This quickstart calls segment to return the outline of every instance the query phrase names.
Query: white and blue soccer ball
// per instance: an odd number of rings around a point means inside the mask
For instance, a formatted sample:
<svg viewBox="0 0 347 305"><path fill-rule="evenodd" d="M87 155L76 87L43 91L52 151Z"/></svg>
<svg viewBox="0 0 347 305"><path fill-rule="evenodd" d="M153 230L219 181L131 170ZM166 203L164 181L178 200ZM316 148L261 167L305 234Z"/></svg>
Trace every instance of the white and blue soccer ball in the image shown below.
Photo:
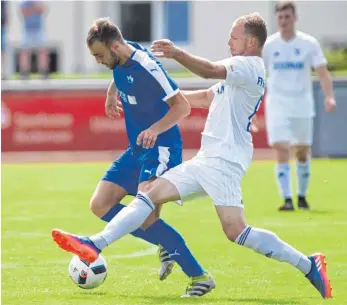
<svg viewBox="0 0 347 305"><path fill-rule="evenodd" d="M81 288L86 289L92 289L97 287L101 285L105 281L107 274L107 265L105 260L103 256L99 255L97 259L93 263L89 264L83 261L82 262L76 254L71 260L68 269L70 277L75 284Z"/></svg>

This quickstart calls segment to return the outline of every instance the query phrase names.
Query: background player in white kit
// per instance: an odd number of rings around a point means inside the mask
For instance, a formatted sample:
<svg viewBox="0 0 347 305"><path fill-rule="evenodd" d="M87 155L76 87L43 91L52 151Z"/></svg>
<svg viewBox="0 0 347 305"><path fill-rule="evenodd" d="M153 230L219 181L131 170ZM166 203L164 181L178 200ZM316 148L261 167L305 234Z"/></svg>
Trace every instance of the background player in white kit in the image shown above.
<svg viewBox="0 0 347 305"><path fill-rule="evenodd" d="M314 68L318 75L325 97L325 111L333 111L336 106L333 93L333 87L331 77L327 67L327 62L317 40L309 35L295 30L296 14L296 8L294 3L290 1L276 3L276 15L279 31L268 38L264 47L263 55L268 75L267 88L266 109L265 113L269 145L275 149L277 157L276 175L279 188L284 200L284 204L279 210L294 210L292 196L290 167L289 163L290 157L290 146L294 145L296 161L298 201L298 208L309 209L305 196L308 188L310 173L310 149L313 138L313 129L314 105L311 76L311 68Z"/></svg>
<svg viewBox="0 0 347 305"><path fill-rule="evenodd" d="M144 224L155 207L169 201L183 200L194 196L209 195L214 203L224 231L229 240L262 254L267 257L286 262L298 268L311 282L325 299L331 297L331 289L326 270L323 254L317 254L307 257L281 240L274 233L246 225L241 192L241 180L251 162L253 150L252 137L249 131L252 119L260 105L260 99L264 92L265 67L262 58L262 51L267 35L265 21L257 14L251 14L239 18L234 22L228 43L232 57L216 63L192 55L176 47L168 40L153 42L152 49L155 53L159 52L166 57L171 57L193 72L201 76L223 80L210 89L186 93L186 97L193 107L209 107L209 113L202 136L201 149L196 157L171 169L148 186L144 192L139 192L131 204L121 210L99 234L89 237L95 249L85 244L73 243L65 244L75 235L60 231L61 237L66 237L60 246L66 250L79 255L81 259L87 259L115 241ZM192 283L185 296L202 296L214 288L210 280L201 280Z"/></svg>

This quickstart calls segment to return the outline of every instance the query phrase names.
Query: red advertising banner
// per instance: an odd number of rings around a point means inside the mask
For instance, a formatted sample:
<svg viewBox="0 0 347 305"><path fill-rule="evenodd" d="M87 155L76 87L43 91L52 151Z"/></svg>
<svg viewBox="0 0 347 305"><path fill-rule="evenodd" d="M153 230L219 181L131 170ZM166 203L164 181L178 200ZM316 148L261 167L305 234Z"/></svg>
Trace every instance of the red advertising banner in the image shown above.
<svg viewBox="0 0 347 305"><path fill-rule="evenodd" d="M112 120L108 119L104 113L105 92L101 90L84 91L78 90L72 90L62 91L54 91L2 92L1 119L2 151L42 151L73 150L124 150L128 143L125 129L124 119ZM205 109L193 109L191 115L180 123L185 149L196 149L200 147L201 133L203 129L207 113ZM255 147L263 148L267 147L262 108L258 115L261 126L260 131L253 135Z"/></svg>

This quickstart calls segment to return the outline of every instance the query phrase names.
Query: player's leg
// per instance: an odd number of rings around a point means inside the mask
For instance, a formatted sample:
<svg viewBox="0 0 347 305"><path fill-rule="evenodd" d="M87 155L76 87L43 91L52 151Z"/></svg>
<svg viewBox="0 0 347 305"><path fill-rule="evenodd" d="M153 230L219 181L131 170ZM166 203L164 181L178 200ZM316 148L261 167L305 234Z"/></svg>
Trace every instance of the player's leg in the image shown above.
<svg viewBox="0 0 347 305"><path fill-rule="evenodd" d="M323 254L316 254L308 257L280 239L276 234L270 231L253 227L247 224L244 215L244 209L242 199L241 186L241 182L244 172L240 167L235 165L233 170L224 173L222 178L229 180L229 184L221 182L222 187L217 194L211 187L206 191L213 196L214 203L224 231L229 240L243 246L251 249L265 256L282 262L286 262L300 270L311 282L317 289L323 297L331 297L331 289L326 270Z"/></svg>
<svg viewBox="0 0 347 305"><path fill-rule="evenodd" d="M121 237L128 232L137 227L143 225L157 207L169 201L177 201L183 198L190 198L199 197L205 194L199 185L189 173L194 171L190 165L195 165L190 161L171 169L164 174L163 178L159 177L152 182L141 186L144 192L139 191L135 199L113 219L104 231L94 236L90 237L98 247L102 248L110 244ZM179 234L173 234L170 226L163 230L167 238L162 240L166 249L170 249L171 258L175 259L179 264L184 272L192 278L192 282L186 291L185 297L194 296L201 296L214 289L215 283L211 276L203 270L192 255ZM147 230L155 229L158 232L164 229L156 227L156 222L150 225ZM163 238L161 232L159 238Z"/></svg>
<svg viewBox="0 0 347 305"><path fill-rule="evenodd" d="M168 224L161 219L158 219L160 213L161 205L159 205L148 217L142 226L146 230L144 231L155 236L164 250L160 251L162 267L159 274L160 279L168 276L171 272L173 266L172 262L177 262L185 274L190 278L202 276L205 272L204 270L194 257L181 234ZM150 192L151 188L148 182L143 182L139 187L139 192Z"/></svg>
<svg viewBox="0 0 347 305"><path fill-rule="evenodd" d="M194 175L198 170L199 165L195 163L195 160L191 160L174 168L167 172L162 176L165 180L165 185L167 185L168 189L166 189L158 185L158 189L162 191L156 191L155 185L149 185L149 187L146 191L146 193L153 202L160 202L175 201L180 204L183 204L183 200L188 200L196 198L205 197L207 195L196 180ZM200 297L212 291L216 285L211 275L203 270L192 255L187 247L182 243L180 248L176 247L172 249L173 256L187 276L191 277L191 282L181 297ZM177 201L177 197L182 200ZM166 248L171 247L168 244Z"/></svg>
<svg viewBox="0 0 347 305"><path fill-rule="evenodd" d="M23 35L23 40L20 52L19 59L19 66L20 74L22 79L26 79L29 77L31 62L30 63L31 53L29 47L31 46L32 36L31 31L26 28L24 28Z"/></svg>
<svg viewBox="0 0 347 305"><path fill-rule="evenodd" d="M298 207L302 209L309 209L309 206L306 200L306 195L309 183L310 175L311 148L313 137L313 118L295 118L292 123L293 125L293 129L294 143L296 162L297 181L298 199Z"/></svg>
<svg viewBox="0 0 347 305"><path fill-rule="evenodd" d="M127 194L136 195L138 188L139 173L141 168L137 163L131 151L129 149L124 153L115 161L112 164L99 183L90 201L90 207L93 213L102 220L106 222L110 222L125 206L120 202ZM160 243L156 236L139 228L129 234L142 239L154 245L160 245Z"/></svg>
<svg viewBox="0 0 347 305"><path fill-rule="evenodd" d="M264 229L256 228L246 224L243 214L243 209L239 207L216 206L217 212L221 221L223 229L228 239L242 246L252 249L258 253L281 262L286 262L300 270L321 294L323 298L331 298L331 287L326 268L326 264L324 260L325 256L321 253L317 253L310 256L305 255L287 243L282 240L274 233Z"/></svg>
<svg viewBox="0 0 347 305"><path fill-rule="evenodd" d="M145 230L146 234L155 237L158 242L166 251L161 251L161 257L162 267L160 273L160 279L164 279L171 272L173 260L175 260L181 267L188 277L195 277L200 276L205 273L191 253L182 237L177 231L164 221L162 219L158 219L160 204L147 218L145 222L142 226ZM161 175L168 168L173 167L181 163L182 155L181 156L182 151L180 148L176 149L162 147L158 147L148 151L143 161L139 179L140 183L138 188L140 193L144 193L151 189L151 185L156 177ZM104 247L104 240L101 238L101 245L97 239L95 239L96 246ZM180 255L173 255L178 252ZM114 234L118 234L117 229ZM111 230L109 234L113 234Z"/></svg>
<svg viewBox="0 0 347 305"><path fill-rule="evenodd" d="M98 185L94 193L90 202L90 207L93 213L104 221L108 222L112 220L125 206L119 203L128 193L132 194L136 194L138 185L138 180L140 168L139 167L134 159L132 152L128 149L124 154L114 162L106 172L104 176ZM78 238L71 238L72 234L63 235L65 234L59 230L53 230L52 233L53 239L64 249L68 251L72 250L69 244L72 240L78 248L80 244L75 242ZM160 244L156 236L139 228L139 229L129 232L134 236L145 240L150 243L156 245ZM86 243L90 249L91 253L89 253L93 258L98 256L99 249L95 249L94 245L87 239L83 239L82 243Z"/></svg>
<svg viewBox="0 0 347 305"><path fill-rule="evenodd" d="M279 188L281 194L284 199L284 204L279 209L284 211L289 210L293 210L292 195L292 184L291 177L289 159L290 161L290 145L292 137L290 127L290 123L289 119L284 117L282 118L276 117L271 113L266 116L267 133L268 143L276 152L276 158L277 162L275 170L277 184Z"/></svg>
<svg viewBox="0 0 347 305"><path fill-rule="evenodd" d="M170 200L179 200L179 195L175 187L165 180L161 178L157 178L151 183L147 185L146 193L140 191L128 206L124 208L108 223L103 231L95 235L90 237L97 248L101 250L107 246L111 245L115 241L127 234L141 227L157 206ZM148 194L151 193L156 201L152 201Z"/></svg>
<svg viewBox="0 0 347 305"><path fill-rule="evenodd" d="M45 35L43 27L42 29L35 30L35 37L36 41L35 42L38 49L38 64L39 62L38 68L39 72L44 79L48 78L49 72L49 59L47 47L45 45Z"/></svg>

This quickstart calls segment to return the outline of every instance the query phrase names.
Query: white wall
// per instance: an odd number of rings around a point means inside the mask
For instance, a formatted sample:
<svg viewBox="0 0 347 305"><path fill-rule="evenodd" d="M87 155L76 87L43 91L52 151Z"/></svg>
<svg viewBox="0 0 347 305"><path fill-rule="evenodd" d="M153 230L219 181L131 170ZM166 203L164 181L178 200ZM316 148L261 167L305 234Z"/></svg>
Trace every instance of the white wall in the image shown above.
<svg viewBox="0 0 347 305"><path fill-rule="evenodd" d="M347 42L347 1L297 1L298 17L298 21L297 26L299 30L306 32L314 36L319 40L332 39L336 39Z"/></svg>
<svg viewBox="0 0 347 305"><path fill-rule="evenodd" d="M98 66L90 55L85 43L85 38L89 27L93 20L102 16L109 16L115 23L119 23L120 17L117 1L46 1L48 9L46 20L46 36L48 44L60 47L60 71L73 73L84 70L85 72L106 71L103 67ZM213 60L217 60L228 56L228 49L227 44L229 31L233 22L238 16L253 12L259 12L265 19L269 27L269 32L272 33L275 29L273 6L275 2L267 1L194 1L191 6L191 44L183 46L189 51L201 56L207 57ZM347 1L298 1L297 5L299 18L298 29L316 36L319 40L327 38L336 38L347 42ZM19 46L21 41L21 33L22 25L19 13L19 2L9 1L9 31L7 37L10 45ZM153 20L155 37L160 39L161 27L160 18ZM156 2L155 7L160 11L160 2Z"/></svg>

